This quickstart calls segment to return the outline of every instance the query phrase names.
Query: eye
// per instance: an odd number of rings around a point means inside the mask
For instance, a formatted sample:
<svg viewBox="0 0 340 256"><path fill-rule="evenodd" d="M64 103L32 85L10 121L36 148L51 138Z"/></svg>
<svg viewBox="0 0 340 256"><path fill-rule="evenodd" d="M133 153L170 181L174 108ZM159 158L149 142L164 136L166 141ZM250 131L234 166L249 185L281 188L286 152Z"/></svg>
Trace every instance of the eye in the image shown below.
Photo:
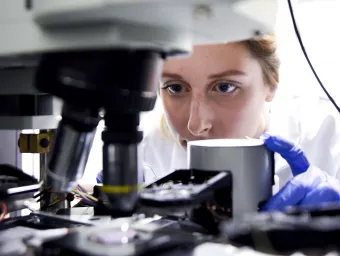
<svg viewBox="0 0 340 256"><path fill-rule="evenodd" d="M230 83L226 82L221 82L216 85L215 86L215 87L218 92L225 93L230 93L236 90L238 87Z"/></svg>
<svg viewBox="0 0 340 256"><path fill-rule="evenodd" d="M170 85L170 83L164 85L161 89L166 90L167 90L168 93L172 95L179 95L185 92L188 92L189 90L185 85L178 83L174 83L173 81Z"/></svg>
<svg viewBox="0 0 340 256"><path fill-rule="evenodd" d="M167 85L166 88L170 93L175 94L180 93L184 91L184 86L179 84L173 84L171 85Z"/></svg>

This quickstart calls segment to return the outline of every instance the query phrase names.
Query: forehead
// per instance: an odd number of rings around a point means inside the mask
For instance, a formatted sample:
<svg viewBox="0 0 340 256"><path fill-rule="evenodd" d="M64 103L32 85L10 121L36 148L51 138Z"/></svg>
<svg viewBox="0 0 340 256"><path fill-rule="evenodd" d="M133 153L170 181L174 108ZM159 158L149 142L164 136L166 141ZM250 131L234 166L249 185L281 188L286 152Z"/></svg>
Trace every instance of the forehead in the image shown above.
<svg viewBox="0 0 340 256"><path fill-rule="evenodd" d="M241 43L228 43L230 44L210 45L194 46L192 55L188 57L168 59L165 63L163 71L171 73L181 74L189 72L200 72L209 73L218 71L222 71L226 69L240 69L244 70L251 67L251 63L255 61L246 47Z"/></svg>

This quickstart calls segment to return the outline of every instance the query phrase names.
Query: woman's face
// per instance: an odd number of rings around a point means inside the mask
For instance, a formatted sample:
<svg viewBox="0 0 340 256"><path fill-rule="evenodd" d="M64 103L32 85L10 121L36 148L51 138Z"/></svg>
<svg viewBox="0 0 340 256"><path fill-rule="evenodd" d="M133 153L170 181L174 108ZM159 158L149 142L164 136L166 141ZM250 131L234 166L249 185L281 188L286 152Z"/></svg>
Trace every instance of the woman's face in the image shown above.
<svg viewBox="0 0 340 256"><path fill-rule="evenodd" d="M272 101L276 88L265 84L261 67L259 62L253 58L247 48L241 43L230 44L202 46L194 47L193 55L188 58L167 60L164 67L160 92L162 98L166 116L175 132L179 134L181 142L202 139L233 138L256 137L262 133L265 125L263 119L265 102Z"/></svg>

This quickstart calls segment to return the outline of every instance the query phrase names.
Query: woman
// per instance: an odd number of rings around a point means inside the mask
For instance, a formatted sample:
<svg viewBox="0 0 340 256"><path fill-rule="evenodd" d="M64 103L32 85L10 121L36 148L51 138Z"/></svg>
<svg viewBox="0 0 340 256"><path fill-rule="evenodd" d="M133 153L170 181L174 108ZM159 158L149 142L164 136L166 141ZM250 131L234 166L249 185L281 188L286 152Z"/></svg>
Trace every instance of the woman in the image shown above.
<svg viewBox="0 0 340 256"><path fill-rule="evenodd" d="M261 40L250 40L242 42L215 45L195 46L192 57L180 59L169 59L165 64L159 92L164 108L164 114L161 125L146 135L142 145L144 164L144 177L147 182L164 175L176 169L186 168L187 164L186 152L185 148L188 141L205 139L226 138L262 138L270 149L282 155L276 157L276 173L279 177L279 184L280 188L287 184L273 199L267 209L282 209L288 205L294 205L304 203L313 203L339 200L339 187L336 179L340 165L340 148L337 144L340 134L337 129L338 121L330 114L333 110L327 102L305 105L305 101L301 99L294 99L286 103L286 109L277 109L270 105L276 95L279 79L279 70L280 62L278 56L274 37L268 37ZM313 115L313 122L308 122L307 115ZM328 171L327 175L315 167ZM283 137L273 136L269 134L278 134Z"/></svg>

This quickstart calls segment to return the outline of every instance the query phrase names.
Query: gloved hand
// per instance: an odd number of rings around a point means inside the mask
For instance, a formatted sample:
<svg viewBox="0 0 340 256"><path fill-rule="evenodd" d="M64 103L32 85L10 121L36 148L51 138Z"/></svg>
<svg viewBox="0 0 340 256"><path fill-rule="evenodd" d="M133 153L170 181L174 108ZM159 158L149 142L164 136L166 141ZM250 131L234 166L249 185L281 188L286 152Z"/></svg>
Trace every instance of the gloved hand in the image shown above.
<svg viewBox="0 0 340 256"><path fill-rule="evenodd" d="M295 176L306 171L309 168L310 164L307 158L301 148L290 141L286 140L279 136L273 136L265 132L260 138L263 140L268 149L272 151L280 154L287 162L290 166L294 177Z"/></svg>
<svg viewBox="0 0 340 256"><path fill-rule="evenodd" d="M326 173L313 166L310 165L305 155L300 147L278 136L272 136L268 134L264 134L261 138L263 139L266 146L271 150L278 153L287 161L291 168L294 176L277 194L272 197L269 201L262 209L262 211L282 211L289 206L308 206L318 204L333 202L340 202L340 184L338 180L330 176Z"/></svg>

